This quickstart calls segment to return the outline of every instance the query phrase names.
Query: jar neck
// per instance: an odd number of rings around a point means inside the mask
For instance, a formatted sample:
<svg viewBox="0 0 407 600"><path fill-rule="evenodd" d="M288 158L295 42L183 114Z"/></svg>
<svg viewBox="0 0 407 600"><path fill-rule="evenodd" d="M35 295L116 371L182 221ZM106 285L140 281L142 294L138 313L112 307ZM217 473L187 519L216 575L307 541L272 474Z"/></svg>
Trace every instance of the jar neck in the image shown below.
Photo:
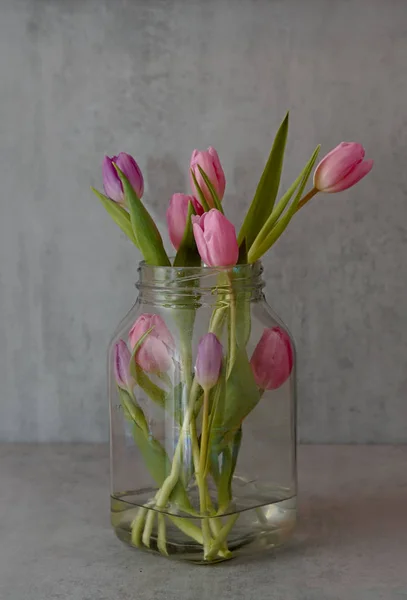
<svg viewBox="0 0 407 600"><path fill-rule="evenodd" d="M139 302L148 304L161 305L166 307L186 305L189 307L193 305L200 306L204 304L214 306L221 304L232 294L240 300L249 302L261 299L264 282L262 278L263 267L259 261L252 264L237 265L231 268L197 267L160 267L148 265L144 262L140 263L137 287L139 291Z"/></svg>

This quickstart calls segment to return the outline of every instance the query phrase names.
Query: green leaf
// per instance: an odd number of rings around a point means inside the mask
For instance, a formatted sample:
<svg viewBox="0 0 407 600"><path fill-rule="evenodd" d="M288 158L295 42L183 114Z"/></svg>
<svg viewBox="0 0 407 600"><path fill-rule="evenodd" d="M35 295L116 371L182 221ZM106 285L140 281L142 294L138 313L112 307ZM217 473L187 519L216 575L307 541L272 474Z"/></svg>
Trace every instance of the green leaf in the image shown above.
<svg viewBox="0 0 407 600"><path fill-rule="evenodd" d="M221 202L214 188L212 183L205 172L201 167L200 165L197 165L200 173L211 195L213 203L213 206L223 214L224 214L223 208L222 207Z"/></svg>
<svg viewBox="0 0 407 600"><path fill-rule="evenodd" d="M136 374L136 382L151 399L156 403L164 409L168 393L160 387L153 383L146 373L143 370L140 366L136 364L135 370Z"/></svg>
<svg viewBox="0 0 407 600"><path fill-rule="evenodd" d="M305 167L290 189L294 188L293 192L299 184L299 188L295 197L289 208L271 229L268 233L265 231L261 231L259 235L260 242L256 240L249 252L249 262L254 262L260 258L277 240L285 230L296 211L299 202L300 202L303 192L316 160L319 152L320 146L317 146L313 154Z"/></svg>
<svg viewBox="0 0 407 600"><path fill-rule="evenodd" d="M144 413L134 397L132 398L128 392L122 389L117 386L118 391L124 413L126 419L132 421L137 424L140 429L146 434L148 434L148 425Z"/></svg>
<svg viewBox="0 0 407 600"><path fill-rule="evenodd" d="M193 232L193 226L191 217L196 214L192 202L189 201L186 225L182 241L176 255L174 262L174 267L187 266L201 266L201 259L196 244Z"/></svg>
<svg viewBox="0 0 407 600"><path fill-rule="evenodd" d="M120 205L101 193L99 191L92 187L92 191L99 199L106 210L115 222L132 242L138 247L137 241L134 235L129 213Z"/></svg>
<svg viewBox="0 0 407 600"><path fill-rule="evenodd" d="M244 238L247 237L247 248L250 249L254 240L273 209L276 197L278 192L283 164L284 155L288 131L289 117L288 112L277 133L266 165L255 193L253 200L246 216L239 234L238 241L240 245Z"/></svg>
<svg viewBox="0 0 407 600"><path fill-rule="evenodd" d="M122 183L126 200L129 207L130 217L133 230L139 248L147 264L158 266L170 266L171 264L165 251L162 239L154 221L138 197L132 186L122 171L114 164L119 177Z"/></svg>
<svg viewBox="0 0 407 600"><path fill-rule="evenodd" d="M159 487L162 485L169 474L171 470L171 463L162 445L151 435L146 436L136 423L133 427L133 437L143 457L144 462L150 474ZM173 490L170 497L173 501L185 507L190 507L190 503L180 480L178 481Z"/></svg>
<svg viewBox="0 0 407 600"><path fill-rule="evenodd" d="M238 260L237 264L239 265L243 264L247 264L247 253L248 255L247 248L247 242L246 237L245 237L240 244L239 249L239 253Z"/></svg>
<svg viewBox="0 0 407 600"><path fill-rule="evenodd" d="M233 434L240 426L243 419L250 413L260 400L260 396L246 352L245 348L237 348L234 363L231 371L226 383L224 398L224 405L218 415L214 424L214 428L218 433L218 441L221 438L227 439L226 434Z"/></svg>
<svg viewBox="0 0 407 600"><path fill-rule="evenodd" d="M206 200L201 188L198 183L195 175L192 169L190 171L197 193L199 197L199 200L205 212L208 212L210 207L209 206Z"/></svg>
<svg viewBox="0 0 407 600"><path fill-rule="evenodd" d="M118 387L118 390L125 418L133 424L132 433L135 441L143 458L145 464L150 474L159 487L162 485L171 470L171 463L164 449L161 445L151 434L148 429L148 425L144 414L135 397L131 398L130 394ZM178 482L173 491L170 497L171 499L187 509L191 508L189 500L181 482Z"/></svg>

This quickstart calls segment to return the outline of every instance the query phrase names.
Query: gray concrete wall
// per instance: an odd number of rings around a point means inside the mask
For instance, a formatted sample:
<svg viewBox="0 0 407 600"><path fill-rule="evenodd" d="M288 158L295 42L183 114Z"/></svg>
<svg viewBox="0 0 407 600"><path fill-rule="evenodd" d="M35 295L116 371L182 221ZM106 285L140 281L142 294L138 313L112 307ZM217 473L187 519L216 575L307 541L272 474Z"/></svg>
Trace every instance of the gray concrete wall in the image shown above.
<svg viewBox="0 0 407 600"><path fill-rule="evenodd" d="M105 349L111 332L133 301L138 254L116 229L89 190L91 184L101 187L100 164L103 153L133 152L147 178L146 196L162 220L170 193L187 188L186 170L191 150L213 144L221 155L228 182L227 209L239 225L267 156L276 127L289 107L292 119L284 181L291 180L319 141L325 152L342 140L360 140L376 163L373 173L356 188L340 195L321 197L299 215L267 258L268 298L297 338L299 355L299 411L301 440L314 442L407 442L407 3L401 0L0 0L0 383L0 440L107 440L107 407L105 391Z"/></svg>

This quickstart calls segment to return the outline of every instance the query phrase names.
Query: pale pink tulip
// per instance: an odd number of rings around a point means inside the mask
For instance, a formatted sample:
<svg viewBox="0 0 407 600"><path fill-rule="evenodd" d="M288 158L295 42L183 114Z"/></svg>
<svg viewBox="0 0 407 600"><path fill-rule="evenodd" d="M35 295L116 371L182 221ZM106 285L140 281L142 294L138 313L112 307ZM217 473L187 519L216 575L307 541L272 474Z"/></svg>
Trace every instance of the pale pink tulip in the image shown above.
<svg viewBox="0 0 407 600"><path fill-rule="evenodd" d="M166 215L170 240L176 250L178 250L184 235L189 207L189 203L192 203L194 210L197 215L202 215L204 211L200 203L192 196L179 193L177 193L172 196Z"/></svg>
<svg viewBox="0 0 407 600"><path fill-rule="evenodd" d="M206 333L200 340L198 347L195 368L196 379L203 389L209 390L216 384L219 378L222 362L223 347L214 333Z"/></svg>
<svg viewBox="0 0 407 600"><path fill-rule="evenodd" d="M219 159L218 153L213 147L209 147L207 151L202 151L194 150L191 157L190 168L194 174L198 184L201 189L206 200L210 208L214 206L211 194L198 168L198 164L205 173L212 184L220 201L221 201L224 195L226 182L224 172ZM196 190L192 175L191 176L191 184L194 194L199 197L198 191Z"/></svg>
<svg viewBox="0 0 407 600"><path fill-rule="evenodd" d="M160 373L165 372L171 367L171 359L175 345L174 340L163 319L159 315L144 313L138 318L129 332L129 341L132 351L140 339L149 329L153 328L148 334L137 351L135 357L136 362L146 373Z"/></svg>
<svg viewBox="0 0 407 600"><path fill-rule="evenodd" d="M339 192L349 188L354 185L366 175L369 173L373 166L373 160L364 160L365 154L365 150L361 144L352 142L342 142L324 157L317 167L314 174L314 188L322 192L329 193Z"/></svg>
<svg viewBox="0 0 407 600"><path fill-rule="evenodd" d="M197 247L202 260L207 266L214 267L223 267L232 266L237 263L239 252L235 229L232 223L219 211L214 208L200 216L192 216L193 231Z"/></svg>
<svg viewBox="0 0 407 600"><path fill-rule="evenodd" d="M102 165L102 172L104 188L106 194L109 198L118 203L124 205L125 201L123 187L113 163L115 163L128 179L138 197L141 198L144 190L144 180L140 168L132 156L123 152L116 156L111 157L105 156Z"/></svg>
<svg viewBox="0 0 407 600"><path fill-rule="evenodd" d="M288 334L278 326L269 329L265 329L260 340L255 349L250 362L256 383L261 390L270 390L279 388L290 376L293 365L293 350L290 338Z"/></svg>
<svg viewBox="0 0 407 600"><path fill-rule="evenodd" d="M114 351L114 369L115 379L118 386L123 389L130 390L134 385L134 381L130 374L129 370L131 355L126 343L122 340L119 340L119 342L115 344Z"/></svg>

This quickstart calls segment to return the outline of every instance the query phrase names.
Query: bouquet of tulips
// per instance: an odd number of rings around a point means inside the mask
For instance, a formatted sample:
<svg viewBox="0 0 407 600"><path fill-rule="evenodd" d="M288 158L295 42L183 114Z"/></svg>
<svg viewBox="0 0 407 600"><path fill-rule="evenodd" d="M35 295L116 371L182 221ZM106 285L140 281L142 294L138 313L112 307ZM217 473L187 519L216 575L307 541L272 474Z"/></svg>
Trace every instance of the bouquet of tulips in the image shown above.
<svg viewBox="0 0 407 600"><path fill-rule="evenodd" d="M115 347L115 379L125 417L131 423L133 436L158 487L156 494L148 506L142 506L132 524L132 542L149 547L155 518L158 522L157 547L161 553L167 554L165 521L162 512L170 502L183 513L201 516L201 527L186 523L174 514L167 513L173 524L202 546L204 559L208 561L228 556L227 536L238 516L234 515L223 522L212 517L224 515L231 501L230 483L236 464L244 420L261 399L265 390L276 389L286 381L292 369L293 353L289 336L279 326L264 330L251 357L247 355L246 345L250 328L250 314L245 304L237 302L233 283L239 266L257 262L281 236L296 213L317 193L335 193L353 186L371 170L374 161L364 159L364 149L359 143L342 143L325 156L315 169L312 189L305 190L319 152L317 147L296 179L278 199L278 193L288 130L288 113L277 133L263 173L238 235L225 214L223 200L226 182L219 156L214 148L192 152L189 172L192 194L175 193L170 200L167 215L169 237L176 252L172 260L166 252L160 232L142 200L144 188L143 176L134 158L125 153L103 159L104 194L93 190L115 222L140 251L148 265L177 268L181 282L184 269L191 267L211 267L219 270L219 290L214 290L221 298L221 308L215 307L194 357L191 342L196 308L189 307L187 318L176 308L182 346L178 348L166 323L160 315L147 313L139 316L130 331L128 340L119 340ZM149 429L148 421L137 398L138 389L142 390L165 411L174 409L174 403L166 402L166 398L180 394L187 399L182 413L173 417L179 424L178 438L171 460ZM216 475L211 457L218 454L229 442L232 448L228 467ZM187 440L192 449L192 466L189 483L181 477L183 455ZM191 480L199 493L199 511L192 506L187 493ZM216 481L218 493L216 507L208 491L209 475ZM174 382L168 374L175 361L180 366L181 382ZM219 340L226 321L228 328L226 349ZM156 376L166 385L166 392L151 380Z"/></svg>

